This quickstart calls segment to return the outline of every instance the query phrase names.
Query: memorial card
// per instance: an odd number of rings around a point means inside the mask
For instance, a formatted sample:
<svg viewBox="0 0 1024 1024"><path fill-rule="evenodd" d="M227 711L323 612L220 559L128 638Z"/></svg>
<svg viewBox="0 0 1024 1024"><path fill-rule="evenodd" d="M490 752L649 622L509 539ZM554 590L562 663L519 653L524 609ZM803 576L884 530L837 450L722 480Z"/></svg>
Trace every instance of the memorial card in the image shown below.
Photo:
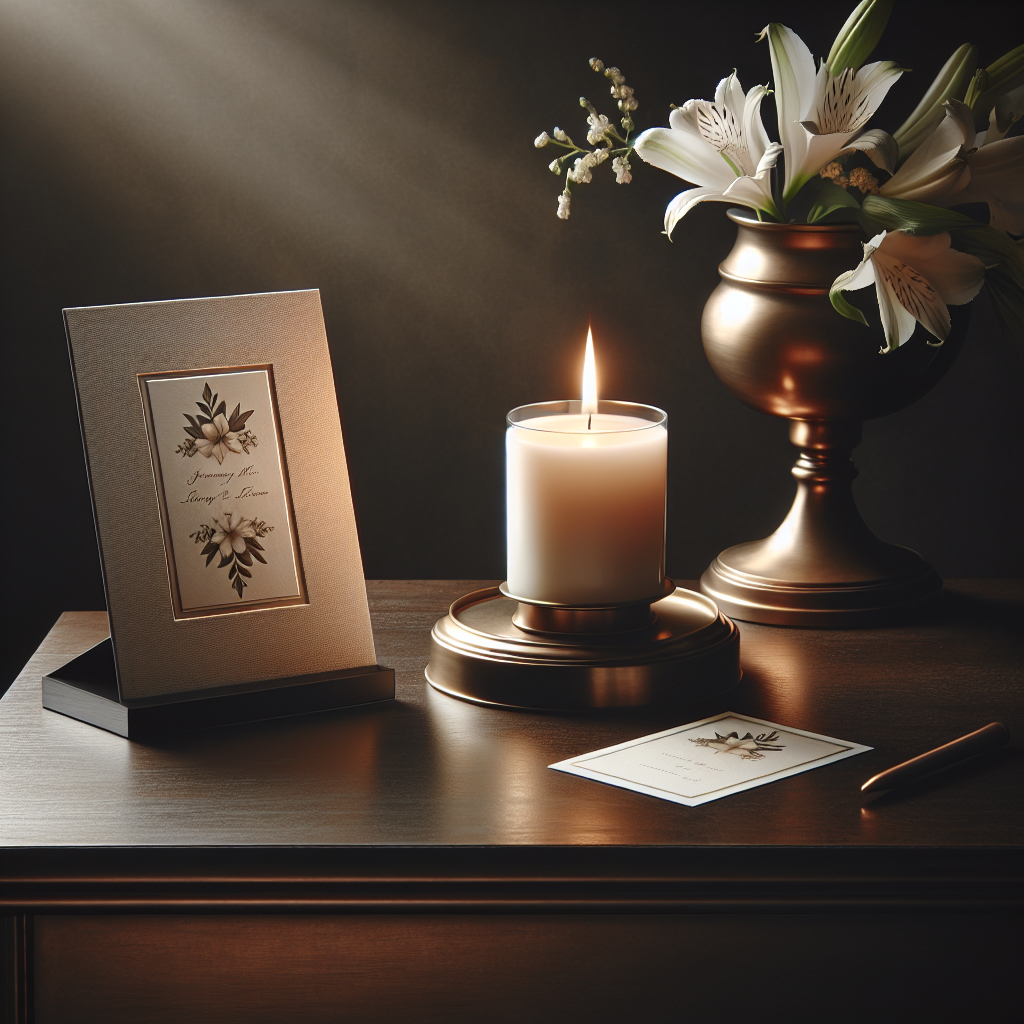
<svg viewBox="0 0 1024 1024"><path fill-rule="evenodd" d="M304 585L295 534L287 474L280 440L271 366L217 371L143 374L139 377L160 504L162 529L175 617L219 614L245 607L271 607L305 602Z"/></svg>
<svg viewBox="0 0 1024 1024"><path fill-rule="evenodd" d="M743 715L727 712L717 716L622 743L553 764L550 768L689 806L698 805L798 774L873 749L867 746L780 725Z"/></svg>

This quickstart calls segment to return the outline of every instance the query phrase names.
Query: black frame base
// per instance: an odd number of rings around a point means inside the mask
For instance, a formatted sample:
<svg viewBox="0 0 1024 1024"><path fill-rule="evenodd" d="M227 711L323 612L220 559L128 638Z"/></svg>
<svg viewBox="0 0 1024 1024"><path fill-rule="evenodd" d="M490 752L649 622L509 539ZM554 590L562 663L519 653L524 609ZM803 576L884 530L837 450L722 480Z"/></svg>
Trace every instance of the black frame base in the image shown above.
<svg viewBox="0 0 1024 1024"><path fill-rule="evenodd" d="M334 672L264 681L245 689L230 687L203 690L167 697L129 701L119 700L112 643L109 637L74 660L41 678L43 707L132 740L174 732L188 731L318 712L395 699L395 670L377 665Z"/></svg>

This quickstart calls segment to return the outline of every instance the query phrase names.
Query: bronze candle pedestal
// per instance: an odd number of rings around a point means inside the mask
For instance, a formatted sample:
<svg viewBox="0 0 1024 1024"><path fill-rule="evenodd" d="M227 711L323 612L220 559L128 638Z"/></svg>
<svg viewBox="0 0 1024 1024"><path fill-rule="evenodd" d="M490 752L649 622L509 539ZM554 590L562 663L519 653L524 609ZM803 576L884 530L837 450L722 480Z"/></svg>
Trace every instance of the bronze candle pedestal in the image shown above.
<svg viewBox="0 0 1024 1024"><path fill-rule="evenodd" d="M679 588L666 579L664 591L648 600L617 605L572 607L542 602L525 602L509 594L505 585L465 594L433 628L426 678L436 690L480 705L543 710L569 710L650 706L683 706L728 689L739 681L739 634L735 625L706 596Z"/></svg>
<svg viewBox="0 0 1024 1024"><path fill-rule="evenodd" d="M879 354L879 334L837 314L827 297L834 278L860 263L862 232L855 224L811 225L765 223L734 209L728 215L739 227L736 245L720 267L721 282L706 304L701 323L705 350L714 372L742 402L760 411L791 420L790 437L801 453L792 471L798 484L795 502L781 526L769 537L723 550L703 575L700 586L727 614L742 620L785 625L842 627L881 622L939 599L942 579L915 551L882 542L863 524L850 488L857 472L849 456L860 440L863 420L896 411L921 397L943 376L963 343L965 316L940 348L922 342L923 329L895 353Z"/></svg>

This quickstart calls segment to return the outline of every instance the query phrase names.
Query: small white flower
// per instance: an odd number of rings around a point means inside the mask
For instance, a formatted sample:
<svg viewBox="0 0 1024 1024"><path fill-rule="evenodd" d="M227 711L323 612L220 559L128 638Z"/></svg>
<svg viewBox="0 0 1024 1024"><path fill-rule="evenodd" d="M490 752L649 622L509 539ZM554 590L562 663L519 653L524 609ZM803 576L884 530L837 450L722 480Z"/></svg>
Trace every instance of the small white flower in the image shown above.
<svg viewBox="0 0 1024 1024"><path fill-rule="evenodd" d="M592 179L590 154L587 154L583 157L577 158L573 168L569 173L569 179L578 184L590 183Z"/></svg>
<svg viewBox="0 0 1024 1024"><path fill-rule="evenodd" d="M551 139L547 132L543 132L535 138L534 144L536 148L542 148L548 144L551 140Z"/></svg>
<svg viewBox="0 0 1024 1024"><path fill-rule="evenodd" d="M587 119L590 126L587 137L588 142L592 145L597 145L603 140L610 129L611 125L608 117L601 114L590 114Z"/></svg>
<svg viewBox="0 0 1024 1024"><path fill-rule="evenodd" d="M590 66L595 72L599 72L603 71L605 66L601 60L597 58L592 58L589 62Z"/></svg>
<svg viewBox="0 0 1024 1024"><path fill-rule="evenodd" d="M555 139L561 142L567 142L568 138L567 134L560 127L555 127L553 133Z"/></svg>
<svg viewBox="0 0 1024 1024"><path fill-rule="evenodd" d="M591 166L597 166L604 162L608 158L608 148L603 148L595 151L591 156L592 158L590 162Z"/></svg>
<svg viewBox="0 0 1024 1024"><path fill-rule="evenodd" d="M612 163L612 167L615 173L617 184L627 184L631 182L632 178L630 165L628 161L620 157L615 157Z"/></svg>
<svg viewBox="0 0 1024 1024"><path fill-rule="evenodd" d="M555 158L548 166L550 171L555 174L561 174L561 158Z"/></svg>
<svg viewBox="0 0 1024 1024"><path fill-rule="evenodd" d="M558 198L557 217L564 220L569 218L570 212L570 194L565 190Z"/></svg>
<svg viewBox="0 0 1024 1024"><path fill-rule="evenodd" d="M625 83L625 78L617 67L612 67L605 70L605 75L616 86L621 85Z"/></svg>

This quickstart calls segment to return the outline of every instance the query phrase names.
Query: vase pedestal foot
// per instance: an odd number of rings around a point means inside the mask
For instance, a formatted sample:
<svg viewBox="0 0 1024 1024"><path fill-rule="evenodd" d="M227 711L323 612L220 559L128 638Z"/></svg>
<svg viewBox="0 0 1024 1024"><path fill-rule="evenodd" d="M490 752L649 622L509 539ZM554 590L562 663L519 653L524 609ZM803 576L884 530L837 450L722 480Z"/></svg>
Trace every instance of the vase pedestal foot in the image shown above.
<svg viewBox="0 0 1024 1024"><path fill-rule="evenodd" d="M888 579L871 581L812 585L749 574L729 567L728 560L733 554L750 545L739 545L722 553L701 576L700 590L714 600L725 614L735 619L766 624L826 628L846 628L885 623L936 603L942 595L942 580L931 566L910 549L898 549L917 560L917 571Z"/></svg>
<svg viewBox="0 0 1024 1024"><path fill-rule="evenodd" d="M701 590L715 601L726 615L740 620L779 625L844 628L889 621L939 601L943 582L932 567L913 550L879 541L864 523L854 503L851 484L857 473L849 455L861 438L859 421L791 421L790 437L801 453L792 471L799 487L792 508L781 526L768 538L731 547L720 554L701 577Z"/></svg>

